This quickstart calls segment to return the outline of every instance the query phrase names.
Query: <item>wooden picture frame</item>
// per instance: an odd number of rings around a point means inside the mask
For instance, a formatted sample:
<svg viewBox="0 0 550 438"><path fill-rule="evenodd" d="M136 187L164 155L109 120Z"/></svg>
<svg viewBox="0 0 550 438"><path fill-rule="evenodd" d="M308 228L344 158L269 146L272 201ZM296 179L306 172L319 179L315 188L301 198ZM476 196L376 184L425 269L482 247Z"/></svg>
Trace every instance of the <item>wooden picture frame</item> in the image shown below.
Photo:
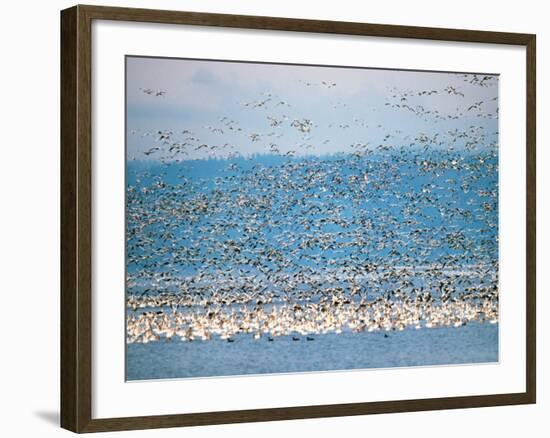
<svg viewBox="0 0 550 438"><path fill-rule="evenodd" d="M536 399L536 165L536 78L536 35L526 34L310 20L283 18L88 6L79 6L61 11L61 427L76 432L90 432L297 419L508 405L535 403ZM300 32L495 44L524 46L526 50L526 121L526 185L526 315L526 392L519 393L341 404L168 415L93 419L92 414L92 222L92 158L91 154L92 110L91 72L92 68L91 27L93 20L106 20Z"/></svg>

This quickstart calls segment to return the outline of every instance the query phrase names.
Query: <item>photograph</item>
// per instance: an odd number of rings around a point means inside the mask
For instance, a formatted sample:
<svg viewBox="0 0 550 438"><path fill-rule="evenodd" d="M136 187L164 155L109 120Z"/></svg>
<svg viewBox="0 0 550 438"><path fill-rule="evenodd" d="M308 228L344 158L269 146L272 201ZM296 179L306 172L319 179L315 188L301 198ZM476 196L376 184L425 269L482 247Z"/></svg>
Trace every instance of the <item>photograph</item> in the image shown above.
<svg viewBox="0 0 550 438"><path fill-rule="evenodd" d="M499 75L493 72L418 71L349 66L265 63L231 60L125 56L125 297L126 381L335 371L499 363Z"/></svg>

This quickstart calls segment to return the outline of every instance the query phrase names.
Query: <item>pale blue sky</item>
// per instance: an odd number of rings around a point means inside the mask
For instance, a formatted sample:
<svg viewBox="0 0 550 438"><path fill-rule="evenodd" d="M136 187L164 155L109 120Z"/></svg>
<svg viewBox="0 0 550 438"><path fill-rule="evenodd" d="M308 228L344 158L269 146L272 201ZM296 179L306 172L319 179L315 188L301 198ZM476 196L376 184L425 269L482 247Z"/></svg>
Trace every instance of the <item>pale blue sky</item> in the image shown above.
<svg viewBox="0 0 550 438"><path fill-rule="evenodd" d="M296 155L319 154L353 151L352 143L368 143L370 148L376 148L379 144L410 145L421 134L432 136L439 132L438 140L448 144L452 138L447 132L456 130L461 131L475 125L477 132L488 134L483 140L495 141L498 128L497 112L498 79L495 75L479 84L484 75L466 76L461 74L350 68L243 63L218 61L127 57L127 154L129 159L150 160L163 158L195 159L227 156L233 154L249 155L259 153L295 151ZM169 142L183 145L180 153L168 153L169 143L163 144L157 131L171 131ZM143 153L157 147L162 148L147 155ZM430 95L421 93L432 90L437 92ZM450 115L459 115L458 119L450 119ZM407 105L417 113L401 106ZM165 93L157 96L158 90Z"/></svg>

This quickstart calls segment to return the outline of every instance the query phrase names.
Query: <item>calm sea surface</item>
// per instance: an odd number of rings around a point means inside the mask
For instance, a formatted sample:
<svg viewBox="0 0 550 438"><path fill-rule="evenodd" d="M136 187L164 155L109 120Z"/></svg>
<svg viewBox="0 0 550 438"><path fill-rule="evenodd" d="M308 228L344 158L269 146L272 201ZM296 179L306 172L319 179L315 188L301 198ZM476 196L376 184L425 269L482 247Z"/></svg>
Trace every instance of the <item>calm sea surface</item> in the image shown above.
<svg viewBox="0 0 550 438"><path fill-rule="evenodd" d="M473 323L459 328L409 329L399 332L348 333L316 335L313 341L307 341L305 336L294 342L291 336L282 336L270 342L266 339L255 340L250 336L238 336L232 344L222 340L183 342L177 341L127 345L127 380L134 380L277 373L291 373L300 372L417 366L483 363L499 361L498 344L498 324L479 324Z"/></svg>

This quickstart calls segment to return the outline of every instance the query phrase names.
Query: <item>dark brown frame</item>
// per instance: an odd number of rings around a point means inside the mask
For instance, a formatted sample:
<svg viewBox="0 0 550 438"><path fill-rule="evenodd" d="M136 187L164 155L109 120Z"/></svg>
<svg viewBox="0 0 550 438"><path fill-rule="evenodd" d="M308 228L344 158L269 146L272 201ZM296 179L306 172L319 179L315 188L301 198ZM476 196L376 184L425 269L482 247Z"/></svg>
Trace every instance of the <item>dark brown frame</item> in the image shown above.
<svg viewBox="0 0 550 438"><path fill-rule="evenodd" d="M536 187L536 37L532 34L511 33L295 19L283 18L88 6L80 5L61 11L61 427L76 432L89 432L296 419L326 417L523 404L536 403ZM526 391L521 393L311 406L135 417L92 419L92 318L91 257L92 238L91 191L92 164L91 147L91 20L110 20L320 33L515 45L526 46L526 110L527 195L526 272Z"/></svg>

